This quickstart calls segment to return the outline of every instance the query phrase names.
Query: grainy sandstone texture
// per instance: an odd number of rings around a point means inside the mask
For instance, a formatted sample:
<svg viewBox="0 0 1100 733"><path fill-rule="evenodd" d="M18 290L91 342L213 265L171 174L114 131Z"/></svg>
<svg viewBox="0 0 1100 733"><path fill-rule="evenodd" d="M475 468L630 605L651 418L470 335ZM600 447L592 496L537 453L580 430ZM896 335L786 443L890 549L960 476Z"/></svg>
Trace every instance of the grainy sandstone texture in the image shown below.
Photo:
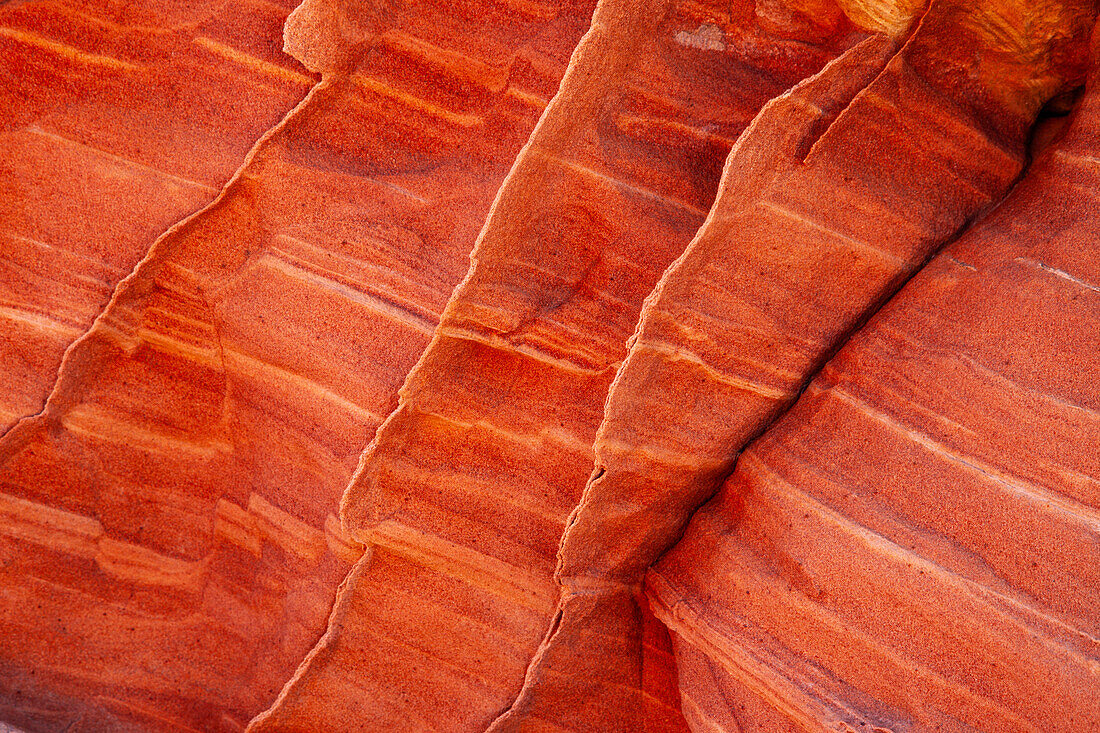
<svg viewBox="0 0 1100 733"><path fill-rule="evenodd" d="M1096 199L1100 178L1100 91L1093 86L1078 109L1067 136L1046 151L1002 205L933 260L824 368L791 411L748 450L716 498L695 515L684 538L648 575L649 595L675 634L685 711L698 727L768 732L816 725L837 730L936 730L1043 731L1100 729L1100 602L1096 537L1100 491L1100 297Z"/></svg>
<svg viewBox="0 0 1100 733"><path fill-rule="evenodd" d="M336 505L365 442L396 401L396 389L425 346L448 296L466 269L467 257L497 188L551 95L592 12L583 3L502 9L440 5L397 17L361 3L306 22L339 29L336 41L313 28L306 39L290 37L288 46L324 77L319 84L294 71L307 97L260 139L213 203L162 235L60 366L50 363L37 375L43 385L57 377L48 401L0 440L0 485L5 538L0 620L0 683L9 720L32 727L77 719L91 728L123 726L237 730L268 706L324 629L336 588L363 550L340 530ZM240 90L193 88L212 111L250 97ZM90 186L58 193L72 206L93 207L110 194ZM144 9L168 27L180 22L171 6ZM13 209L38 212L39 202L16 193L7 200ZM93 117L81 134L120 134ZM269 64L240 53L233 59L270 74ZM214 155L209 145L171 136L175 143ZM95 214L86 227L126 224ZM19 150L13 160L29 169L40 164ZM54 286L44 310L69 292ZM248 17L248 9L221 8L233 18ZM241 155L218 163L231 171L245 156ZM69 278L81 273L40 260ZM32 293L13 279L18 297Z"/></svg>
<svg viewBox="0 0 1100 733"><path fill-rule="evenodd" d="M0 6L0 731L680 731L881 733L1100 730L1100 248L1100 37L1089 43L1098 7L1090 0L311 0L295 8L281 0L29 0Z"/></svg>
<svg viewBox="0 0 1100 733"><path fill-rule="evenodd" d="M555 719L581 698L607 698L600 715L585 714L593 730L607 729L606 711L623 709L603 668L636 668L645 654L628 620L641 612L633 604L643 572L682 534L686 521L729 472L739 451L793 401L809 378L859 324L946 241L1002 198L1026 162L1027 142L1034 117L1049 98L1079 83L1086 50L1084 34L1067 37L1058 32L1065 16L1048 17L1049 7L1028 5L1029 33L1013 41L1032 50L1015 64L1010 56L993 76L973 57L973 47L999 48L1001 41L981 20L991 5L934 1L911 36L893 41L875 37L852 49L815 76L768 104L735 147L709 218L683 256L667 272L646 305L626 361L615 380L595 442L596 469L563 537L557 576L562 585L559 614L528 675L524 694L498 730L522 729L530 717ZM596 642L590 638L594 619L619 618ZM960 90L955 80L964 74L974 86ZM596 664L578 665L577 649ZM1090 17L1083 5L1071 22Z"/></svg>
<svg viewBox="0 0 1100 733"><path fill-rule="evenodd" d="M516 698L533 654L552 620L558 595L552 577L559 538L592 468L592 442L607 393L645 297L703 223L729 146L765 102L820 65L835 50L862 37L837 9L823 26L806 25L802 44L756 30L752 45L717 44L704 20L722 11L691 4L613 0L599 6L558 93L503 186L474 251L472 268L448 305L432 342L403 387L401 406L387 421L366 453L345 497L344 516L356 538L376 547L342 592L335 629L257 730L296 730L321 716L338 715L390 730L487 726ZM655 653L647 665L599 666L616 693L603 709L573 706L565 717L610 728L667 730L682 726L668 645L654 633ZM640 644L647 611L642 606L628 619L605 616L597 633L628 634Z"/></svg>
<svg viewBox="0 0 1100 733"><path fill-rule="evenodd" d="M90 327L118 282L130 272L162 231L213 200L258 138L281 119L316 82L295 60L281 53L280 29L292 3L145 0L135 3L39 0L0 5L0 248L0 429L40 410L54 382L64 350Z"/></svg>

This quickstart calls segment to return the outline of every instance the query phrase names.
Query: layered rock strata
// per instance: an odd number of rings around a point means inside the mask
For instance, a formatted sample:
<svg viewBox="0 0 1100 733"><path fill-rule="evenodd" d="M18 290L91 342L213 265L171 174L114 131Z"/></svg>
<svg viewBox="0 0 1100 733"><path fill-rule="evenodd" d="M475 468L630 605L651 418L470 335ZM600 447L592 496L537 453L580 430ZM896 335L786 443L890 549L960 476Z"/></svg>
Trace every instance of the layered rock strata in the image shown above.
<svg viewBox="0 0 1100 733"><path fill-rule="evenodd" d="M1100 264L1094 251L1098 95L1079 96L1096 4L1082 0L599 0L475 0L463 4L306 0L278 30L290 6L258 0L111 3L34 0L0 6L0 501L0 730L399 731L1031 731L1100 729L1097 491L1100 487Z"/></svg>
<svg viewBox="0 0 1100 733"><path fill-rule="evenodd" d="M20 418L40 411L53 385L65 350L92 325L118 282L133 270L158 236L177 221L210 203L236 170L257 139L304 97L316 79L280 49L281 26L294 5L288 2L136 2L39 0L0 5L0 238L0 433Z"/></svg>
<svg viewBox="0 0 1100 733"><path fill-rule="evenodd" d="M1049 148L1000 207L942 252L827 364L792 410L744 453L722 491L694 517L683 539L647 575L648 596L675 636L685 714L696 729L759 731L817 728L888 731L1014 731L1091 730L1100 727L1100 666L1097 662L1100 604L1096 538L1100 503L1100 359L1100 260L1093 245L1099 225L1095 200L1100 187L1100 103L1094 70L1091 87L1066 136Z"/></svg>
<svg viewBox="0 0 1100 733"><path fill-rule="evenodd" d="M96 729L127 727L237 731L272 701L324 629L336 589L363 549L340 530L334 512L362 448L396 401L396 390L426 345L449 293L465 273L470 250L497 189L557 85L573 47L588 26L592 8L582 3L456 6L442 3L392 13L364 4L304 6L290 22L289 47L324 78L300 105L257 143L234 178L207 208L166 232L69 354L42 414L21 422L0 441L0 513L4 535L0 659L6 720L33 727L77 721ZM241 95L216 92L221 104Z"/></svg>
<svg viewBox="0 0 1100 733"><path fill-rule="evenodd" d="M611 0L600 5L555 99L505 182L474 252L472 269L448 305L431 344L405 384L400 405L369 447L345 498L344 515L354 536L375 548L343 590L325 639L271 712L253 724L253 730L299 730L318 721L356 720L366 728L471 730L487 726L516 699L526 669L553 615L557 594L552 575L561 532L592 468L591 446L609 384L618 368L645 297L702 224L717 188L720 168L733 141L765 102L822 65L836 50L861 38L837 7L778 36L753 17L751 5L702 7L694 4ZM646 634L645 610L613 630L653 642L652 664L606 670L623 697L630 725L658 730L682 727L668 643ZM727 29L705 22L720 17Z"/></svg>
<svg viewBox="0 0 1100 733"><path fill-rule="evenodd" d="M1024 167L1033 122L1046 101L1080 83L1090 7L959 3L934 1L895 56L886 40L867 41L766 107L730 154L719 195L702 230L648 299L627 358L612 387L595 442L596 469L563 537L557 574L562 590L558 615L531 668L520 700L493 730L520 730L536 718L568 723L570 730L607 730L609 715L622 714L625 704L603 669L643 667L644 650L628 620L639 616L638 592L643 572L682 532L689 517L728 474L739 451L792 403L808 379L860 323L944 243L1001 199ZM1022 33L1007 45L988 17L998 14Z"/></svg>

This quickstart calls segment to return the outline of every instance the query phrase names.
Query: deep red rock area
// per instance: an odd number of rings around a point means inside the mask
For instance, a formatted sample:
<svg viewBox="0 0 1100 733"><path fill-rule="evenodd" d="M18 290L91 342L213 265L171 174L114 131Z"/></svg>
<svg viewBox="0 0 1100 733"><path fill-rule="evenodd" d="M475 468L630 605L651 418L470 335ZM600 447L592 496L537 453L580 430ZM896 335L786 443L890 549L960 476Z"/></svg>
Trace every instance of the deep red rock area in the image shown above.
<svg viewBox="0 0 1100 733"><path fill-rule="evenodd" d="M1000 733L1100 730L1100 37L1091 0L305 0L297 7L278 0L12 0L0 12L0 731L325 731Z"/></svg>

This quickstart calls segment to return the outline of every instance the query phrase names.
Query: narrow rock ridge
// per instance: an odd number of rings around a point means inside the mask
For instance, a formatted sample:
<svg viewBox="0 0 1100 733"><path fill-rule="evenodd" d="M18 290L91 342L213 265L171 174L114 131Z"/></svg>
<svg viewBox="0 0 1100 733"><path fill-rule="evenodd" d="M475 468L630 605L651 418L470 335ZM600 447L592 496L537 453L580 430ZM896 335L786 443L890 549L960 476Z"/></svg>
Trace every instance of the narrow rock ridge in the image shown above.
<svg viewBox="0 0 1100 733"><path fill-rule="evenodd" d="M261 730L279 726L281 712L289 703L288 698L296 693L300 686L308 681L303 679L315 665L325 664L327 658L336 653L347 618L353 607L349 602L353 596L347 590L369 566L373 548L367 546L361 556L349 571L338 588L324 634L305 656L270 707L259 714L249 723L247 730Z"/></svg>
<svg viewBox="0 0 1100 733"><path fill-rule="evenodd" d="M1030 9L1038 18L1013 18L1029 29L1013 59L991 77L975 65L971 75L987 87L960 92L947 70L974 63L973 48L1001 47L1000 35L988 36L988 7L965 7L982 22L960 23L960 4L934 1L914 35L888 65L882 42L852 49L814 78L769 104L731 152L719 196L703 229L647 300L629 355L612 386L595 444L597 468L564 534L557 573L563 592L558 611L529 671L519 700L490 730L518 730L538 719L575 730L608 730L617 716L622 730L635 730L646 715L639 703L625 704L602 670L643 666L644 652L626 620L640 613L633 605L644 570L681 535L689 518L731 471L738 452L786 410L828 356L946 242L1001 200L1023 169L1031 125L1045 101L1079 82L1085 24L1069 16L1078 35L1063 39L1041 5ZM591 638L593 623L628 631ZM961 27L975 28L966 44L952 45ZM891 185L900 170L908 180ZM1044 69L1034 58L1052 59Z"/></svg>
<svg viewBox="0 0 1100 733"><path fill-rule="evenodd" d="M79 6L55 0L0 7L0 73L6 81L0 94L0 304L0 435L20 418L40 412L54 384L65 352L104 309L117 283L130 273L163 231L211 202L240 165L257 138L281 120L315 83L292 58L273 52L242 31L242 18L248 18L249 29L280 25L289 9L272 4L194 2L172 14L145 2L125 8L97 1ZM194 97L203 93L249 100L213 114ZM188 77L189 89L179 89L179 77Z"/></svg>
<svg viewBox="0 0 1100 733"><path fill-rule="evenodd" d="M646 575L647 598L674 635L685 712L693 727L754 733L806 726L845 730L919 731L1095 729L1100 725L1100 598L1096 536L1100 533L1100 456L1080 446L1100 444L1100 368L1095 351L1100 335L1100 256L1088 245L1100 231L1095 203L1100 184L1100 107L1095 49L1088 91L1064 137L1050 146L1003 203L932 260L819 373L795 406L746 450L721 492L694 516L683 538Z"/></svg>
<svg viewBox="0 0 1100 733"><path fill-rule="evenodd" d="M35 728L55 719L103 728L164 726L200 730L237 730L269 706L323 632L337 586L363 553L336 520L338 499L370 434L396 403L396 390L429 339L448 297L466 270L468 254L502 180L563 74L570 52L588 24L592 6L568 1L461 15L445 2L429 22L410 9L412 24L370 5L342 2L334 18L340 33L317 34L317 44L337 38L352 46L309 51L311 33L287 45L325 75L295 112L263 138L216 202L168 232L120 287L86 336L68 352L57 386L40 416L22 423L0 442L0 521L4 596L0 597L0 688L14 706L3 717ZM467 93L450 93L458 78Z"/></svg>
<svg viewBox="0 0 1100 733"><path fill-rule="evenodd" d="M639 688L636 700L611 695L602 679L577 680L577 669L603 676L608 668L641 666L652 651L643 647L640 623L632 624L646 605L640 594L640 570L599 577L594 574L573 578L557 577L564 586L551 628L528 669L523 690L509 710L494 722L489 731L519 730L539 719L559 724L569 715L568 730L643 730L646 715ZM723 234L713 234L718 222L750 210L777 180L781 181L798 164L818 134L851 102L853 97L881 72L898 48L898 42L879 35L866 40L784 94L769 102L737 141L729 156L716 200L707 219L683 255L671 266L644 305L640 322L644 325L670 280L700 248L700 243L718 242ZM592 497L586 492L566 527L558 564L573 551L571 533L578 518L591 509ZM632 366L637 338L608 395L604 420L622 396L621 379ZM596 703L605 698L604 705L577 706L583 694ZM596 482L609 479L597 458ZM580 656L596 657L600 662L593 665L580 664ZM585 540L605 546L613 537ZM598 433L595 442L597 453L604 442ZM584 636L595 636L597 641L584 643ZM637 531L644 532L650 528L638 524ZM643 551L632 543L632 551ZM602 526L594 534L608 530Z"/></svg>
<svg viewBox="0 0 1100 733"><path fill-rule="evenodd" d="M714 196L721 167L731 143L764 103L860 38L838 9L806 33L814 42L764 36L749 7L736 7L728 28L707 30L705 20L731 12L687 3L608 2L598 8L590 31L575 54L565 81L500 192L477 246L468 276L449 304L432 343L405 383L401 405L380 429L347 493L343 515L357 538L376 546L368 565L337 601L348 608L340 635L326 638L332 648L281 697L281 708L253 724L253 730L293 730L352 718L365 727L483 729L513 701L554 607L553 564L566 516L575 504L592 461L591 445L608 385L623 356L644 297L701 224ZM680 728L670 653L652 679L655 727ZM708 105L686 106L667 96L670 88L682 99L708 99ZM658 624L651 621L657 645L669 646ZM720 39L754 38L736 47ZM738 83L715 85L715 78L735 79Z"/></svg>
<svg viewBox="0 0 1100 733"><path fill-rule="evenodd" d="M62 483L75 477L87 459L66 455L65 447L41 457L39 446L60 429L80 435L96 434L123 443L139 454L175 451L201 458L231 451L224 423L216 435L187 436L186 424L172 434L106 417L98 418L83 406L89 386L102 386L106 352L127 329L128 314L119 316L132 300L144 298L163 277L189 233L220 213L240 195L257 155L308 106L321 83L278 124L261 137L216 199L204 208L166 230L118 287L89 330L66 350L55 385L39 414L20 420L0 441L0 519L4 536L52 558L51 567L45 567L41 557L29 557L5 568L6 579L17 572L48 578L68 589L68 603L80 609L85 623L67 625L65 632L79 640L80 651L71 651L72 677L87 685L95 679L104 689L96 701L81 699L88 691L75 684L71 700L65 701L67 680L50 680L29 684L20 666L42 654L37 646L57 642L37 624L52 621L47 600L35 600L34 582L4 583L12 592L3 605L35 606L41 615L10 616L1 632L6 640L25 634L23 650L6 646L0 664L16 695L47 708L30 715L70 718L89 725L109 727L137 724L166 724L191 730L223 725L232 716L200 709L201 718L188 720L188 712L163 709L150 700L130 699L96 677L106 671L80 668L100 658L124 679L128 665L169 666L150 652L161 647L163 636L198 625L165 613L183 597L201 598L212 557L196 557L113 529L93 503L89 508L34 481L45 470L56 470ZM257 554L266 540L308 556L317 554L312 530L252 493L245 507L221 499L211 513L216 531ZM210 367L225 367L216 332L207 348L200 351L190 344L180 344ZM154 695L187 694L166 679L159 685L151 680L144 683ZM337 534L328 539L350 547L354 544ZM93 625L99 615L109 620L101 630ZM128 629L123 638L113 639L117 626ZM25 470L30 461L42 465L38 472ZM8 713L16 721L26 713L17 709ZM115 346L132 353L137 343ZM153 334L143 334L133 341L152 341ZM112 600L133 606L120 611ZM90 561L95 569L91 574L82 566ZM142 648L127 648L138 638ZM83 487L75 480L67 491ZM233 691L219 691L233 701ZM49 709L60 698L61 709Z"/></svg>
<svg viewBox="0 0 1100 733"><path fill-rule="evenodd" d="M256 156L279 131L291 121L303 108L307 108L318 85L310 89L309 93L277 124L264 133L246 155L240 166L210 203L172 225L156 239L126 277L120 279L102 310L93 320L89 328L66 348L57 370L56 379L42 408L38 413L21 418L0 436L0 467L24 450L40 431L43 422L57 422L58 416L71 410L71 393L76 392L95 370L94 362L98 355L88 353L105 330L112 329L111 318L113 312L129 299L140 296L149 290L163 263L174 255L173 247L186 236L188 231L213 213L222 209L228 201L239 195L240 182Z"/></svg>

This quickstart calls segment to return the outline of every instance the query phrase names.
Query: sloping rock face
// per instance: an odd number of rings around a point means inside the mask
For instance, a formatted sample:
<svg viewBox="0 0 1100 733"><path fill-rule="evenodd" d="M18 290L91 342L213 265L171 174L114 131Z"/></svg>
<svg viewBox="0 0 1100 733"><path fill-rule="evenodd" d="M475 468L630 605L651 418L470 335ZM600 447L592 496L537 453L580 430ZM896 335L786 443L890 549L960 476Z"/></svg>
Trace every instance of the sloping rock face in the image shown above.
<svg viewBox="0 0 1100 733"><path fill-rule="evenodd" d="M503 186L472 256L473 267L449 303L430 346L403 386L401 403L366 452L345 498L344 515L353 536L375 548L343 590L330 634L270 714L253 730L301 730L336 715L373 729L400 730L485 728L517 697L527 667L553 617L557 593L552 577L560 536L593 465L591 447L604 402L645 297L702 224L730 144L762 104L823 62L836 49L861 37L837 10L824 27L809 25L802 44L758 34L754 42L789 56L779 65L751 45L746 50L705 38L721 31L700 21L722 9L617 0L600 4L557 95ZM657 638L649 665L618 665L604 671L616 694L596 711L579 705L565 717L607 728L673 730L682 725L667 642ZM643 607L599 630L642 643L648 613Z"/></svg>
<svg viewBox="0 0 1100 733"><path fill-rule="evenodd" d="M105 306L115 285L142 259L156 237L185 216L210 203L239 166L255 141L283 117L316 82L294 59L280 52L280 28L294 4L202 1L121 3L38 0L0 5L0 172L0 429L7 429L19 418L40 411L53 384L65 349L87 330Z"/></svg>
<svg viewBox="0 0 1100 733"><path fill-rule="evenodd" d="M1100 118L1095 3L1078 0L511 0L388 2L306 0L298 9L267 2L39 2L0 3L0 531L0 729L115 731L1015 731L1100 730L1100 261L1096 246Z"/></svg>
<svg viewBox="0 0 1100 733"><path fill-rule="evenodd" d="M596 468L561 543L558 578L563 587L555 627L543 644L518 704L497 729L521 729L531 717L559 719L563 699L613 697L603 666L634 668L645 653L633 634L605 632L600 642L591 642L592 618L632 618L642 573L683 531L686 520L728 474L739 451L793 401L807 379L867 315L961 228L1000 200L1023 168L1031 124L1043 103L1079 76L1084 55L1083 35L1064 37L1042 6L1028 5L1029 33L1014 40L1031 51L1016 64L1009 58L992 77L972 55L974 46L996 47L997 40L979 20L996 9L976 3L933 2L907 40L870 39L766 107L730 154L720 194L697 238L662 280L647 303L627 359L615 380L595 443ZM589 669L574 662L578 649L604 662ZM961 89L956 82L964 74L973 86ZM602 718L592 729L607 729Z"/></svg>
<svg viewBox="0 0 1100 733"><path fill-rule="evenodd" d="M467 267L469 251L497 189L557 85L573 46L587 27L593 8L579 4L500 10L442 5L434 14L396 17L365 5L320 14L306 6L296 14L290 47L325 77L290 114L261 138L215 202L161 236L88 332L69 351L45 407L6 434L0 445L4 529L2 682L8 720L30 727L77 720L93 728L121 726L238 730L273 699L323 631L336 588L363 549L343 534L334 512L364 444L396 401L396 390L426 344L447 298Z"/></svg>
<svg viewBox="0 0 1100 733"><path fill-rule="evenodd" d="M1100 94L1096 75L1066 137L1049 149L1001 206L932 261L819 374L795 407L745 453L720 493L694 517L684 537L647 576L650 598L675 634L685 708L697 726L767 732L823 723L844 730L1095 730L1100 724L1097 630L1100 614L1096 535L1100 492L1100 392L1097 379L1100 326L1100 260L1094 247L1100 140Z"/></svg>

